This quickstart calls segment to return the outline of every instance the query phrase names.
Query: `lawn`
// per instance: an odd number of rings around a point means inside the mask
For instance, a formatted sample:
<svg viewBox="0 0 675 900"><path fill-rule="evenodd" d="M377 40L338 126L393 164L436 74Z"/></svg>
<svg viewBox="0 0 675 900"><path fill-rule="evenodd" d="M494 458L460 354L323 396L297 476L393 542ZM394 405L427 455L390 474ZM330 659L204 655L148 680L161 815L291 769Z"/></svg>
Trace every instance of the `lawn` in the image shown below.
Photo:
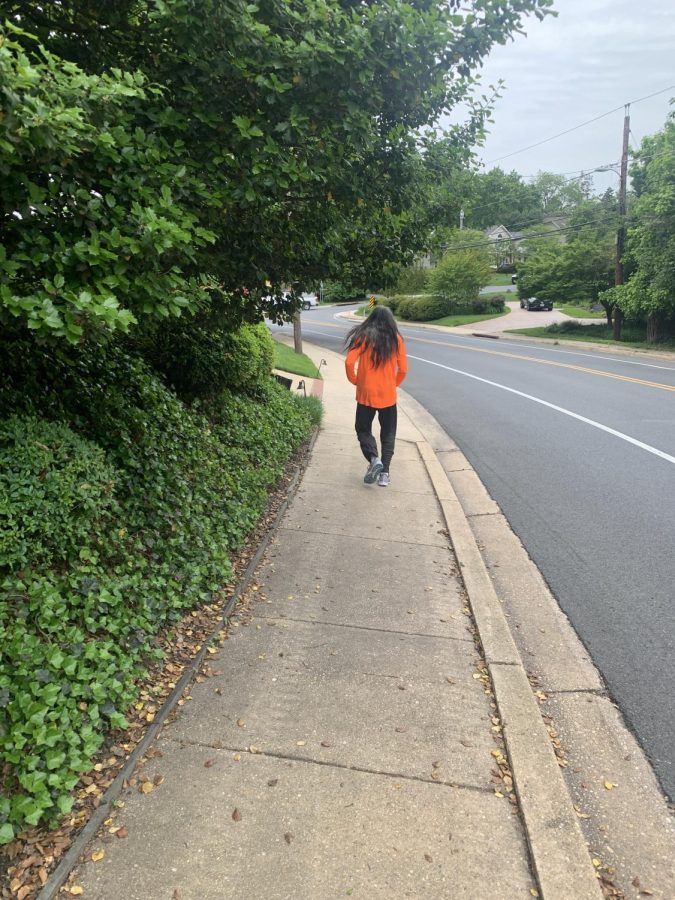
<svg viewBox="0 0 675 900"><path fill-rule="evenodd" d="M280 342L275 341L274 354L274 367L279 370L304 377L317 378L321 377L319 372L316 366L309 357L304 354L298 354L290 347Z"/></svg>
<svg viewBox="0 0 675 900"><path fill-rule="evenodd" d="M513 275L510 273L491 273L490 280L488 286L498 286L511 285L512 283L511 279Z"/></svg>
<svg viewBox="0 0 675 900"><path fill-rule="evenodd" d="M573 323L565 323L564 330L556 325L545 327L518 329L509 329L507 333L514 333L554 340L563 340L600 342L610 345L652 350L675 350L675 341L665 341L657 343L649 343L644 340L644 330L623 325L621 341L614 341L612 335L612 328L606 324L590 325L579 325L575 328Z"/></svg>
<svg viewBox="0 0 675 900"><path fill-rule="evenodd" d="M566 315L575 318L583 318L606 319L606 314L602 311L592 311L587 308L570 305L564 305L554 304L555 308L558 309Z"/></svg>

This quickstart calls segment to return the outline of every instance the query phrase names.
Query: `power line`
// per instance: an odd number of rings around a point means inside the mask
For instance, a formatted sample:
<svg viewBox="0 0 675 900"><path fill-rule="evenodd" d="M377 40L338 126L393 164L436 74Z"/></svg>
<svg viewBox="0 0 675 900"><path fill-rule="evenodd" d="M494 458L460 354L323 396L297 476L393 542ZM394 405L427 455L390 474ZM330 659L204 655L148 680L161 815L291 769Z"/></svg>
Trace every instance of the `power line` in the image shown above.
<svg viewBox="0 0 675 900"><path fill-rule="evenodd" d="M542 145L602 119L628 106L636 104L661 94L675 89L675 85L670 86L640 98L628 102L570 128L528 146L505 155L485 163L487 165L506 159Z"/></svg>

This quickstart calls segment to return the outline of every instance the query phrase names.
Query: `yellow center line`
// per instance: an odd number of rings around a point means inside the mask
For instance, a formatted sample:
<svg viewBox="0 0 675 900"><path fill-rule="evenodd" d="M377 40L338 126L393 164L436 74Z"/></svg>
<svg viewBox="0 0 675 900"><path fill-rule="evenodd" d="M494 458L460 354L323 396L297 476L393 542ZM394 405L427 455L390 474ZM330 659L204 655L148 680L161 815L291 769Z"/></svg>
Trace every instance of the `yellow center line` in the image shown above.
<svg viewBox="0 0 675 900"><path fill-rule="evenodd" d="M462 350L515 359L533 363L563 368L594 375L673 392L675 392L675 386L622 375L597 369L551 360L540 359L519 354L474 347L462 344L448 344L447 342L408 336L407 339L423 343L432 344L446 347L450 346L454 349Z"/></svg>

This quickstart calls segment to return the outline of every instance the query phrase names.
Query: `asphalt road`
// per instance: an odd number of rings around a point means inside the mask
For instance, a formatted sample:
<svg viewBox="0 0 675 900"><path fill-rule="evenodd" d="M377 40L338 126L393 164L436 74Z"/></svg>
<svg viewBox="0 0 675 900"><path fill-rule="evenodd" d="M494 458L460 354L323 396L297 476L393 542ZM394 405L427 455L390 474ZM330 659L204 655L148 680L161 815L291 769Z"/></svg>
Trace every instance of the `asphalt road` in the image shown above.
<svg viewBox="0 0 675 900"><path fill-rule="evenodd" d="M642 356L638 359L602 352L484 339L403 326L411 366L404 388L432 413L464 452L545 578L603 676L609 690L649 758L667 796L675 798L675 362ZM336 308L313 310L302 315L303 336L312 342L339 351L349 323L335 318Z"/></svg>

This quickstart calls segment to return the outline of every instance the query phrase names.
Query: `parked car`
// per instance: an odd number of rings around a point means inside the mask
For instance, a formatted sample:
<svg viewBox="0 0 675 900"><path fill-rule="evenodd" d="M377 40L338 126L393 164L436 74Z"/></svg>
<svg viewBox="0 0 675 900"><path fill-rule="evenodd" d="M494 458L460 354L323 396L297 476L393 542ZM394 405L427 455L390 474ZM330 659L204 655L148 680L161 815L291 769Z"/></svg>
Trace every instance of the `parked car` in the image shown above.
<svg viewBox="0 0 675 900"><path fill-rule="evenodd" d="M524 299L520 298L520 307L529 311L532 310L543 310L552 311L553 307L553 301L548 301L534 297Z"/></svg>
<svg viewBox="0 0 675 900"><path fill-rule="evenodd" d="M304 293L301 295L302 299L302 310L308 310L314 307L318 306L318 299L316 293Z"/></svg>
<svg viewBox="0 0 675 900"><path fill-rule="evenodd" d="M516 274L512 274L511 279L511 284L513 285L517 283L518 276L517 273Z"/></svg>

